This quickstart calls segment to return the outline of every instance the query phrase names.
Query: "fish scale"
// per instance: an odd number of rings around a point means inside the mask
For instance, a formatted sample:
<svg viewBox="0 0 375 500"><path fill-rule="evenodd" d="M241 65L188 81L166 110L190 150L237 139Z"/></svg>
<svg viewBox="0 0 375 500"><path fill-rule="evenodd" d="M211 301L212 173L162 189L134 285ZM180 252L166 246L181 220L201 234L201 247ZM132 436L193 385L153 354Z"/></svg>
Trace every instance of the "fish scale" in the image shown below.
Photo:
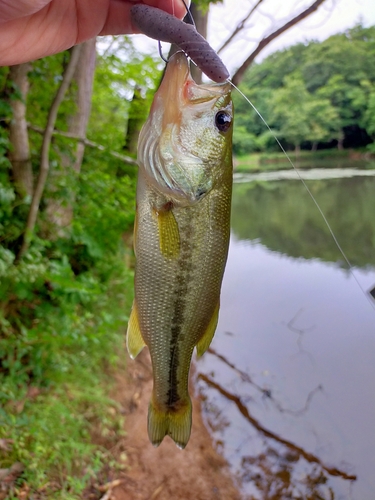
<svg viewBox="0 0 375 500"><path fill-rule="evenodd" d="M190 435L192 407L188 389L189 370L194 346L200 356L207 349L215 331L218 317L221 284L228 252L230 225L230 210L232 186L231 126L220 131L215 121L218 112L232 117L232 107L229 84L210 84L198 85L192 80L185 54L179 53L172 57L160 88L155 96L149 117L140 134L138 152L139 170L137 192L137 207L134 242L136 258L135 279L135 297L127 334L127 346L133 359L146 344L149 348L153 370L153 390L148 417L148 434L153 445L158 446L166 434L181 448L185 448Z"/></svg>

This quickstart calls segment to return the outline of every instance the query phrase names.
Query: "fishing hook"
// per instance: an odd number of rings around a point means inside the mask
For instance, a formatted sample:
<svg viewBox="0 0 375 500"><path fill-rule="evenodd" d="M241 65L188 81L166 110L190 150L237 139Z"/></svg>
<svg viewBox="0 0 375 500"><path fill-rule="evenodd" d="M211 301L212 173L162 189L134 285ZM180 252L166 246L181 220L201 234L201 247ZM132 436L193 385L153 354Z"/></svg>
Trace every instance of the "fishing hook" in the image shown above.
<svg viewBox="0 0 375 500"><path fill-rule="evenodd" d="M196 25L192 14L190 10L190 9L185 1L186 0L182 0L182 2L184 5L187 12L187 16L189 17L189 21L191 22L186 22L186 24L190 24L194 26L195 30L196 29ZM168 58L165 58L162 52L162 49L161 40L158 40L158 47L159 55L163 61L167 64L168 64L169 60Z"/></svg>
<svg viewBox="0 0 375 500"><path fill-rule="evenodd" d="M133 24L143 33L152 38L160 42L174 43L210 78L216 83L220 83L226 81L230 75L227 69L221 59L203 36L199 34L194 25L188 22L184 22L172 15L162 10L143 4L136 4L131 9L131 16ZM190 20L192 20L191 14L185 0L183 1L189 15ZM162 55L162 51L159 45L159 52L163 60L167 62L166 58Z"/></svg>
<svg viewBox="0 0 375 500"><path fill-rule="evenodd" d="M158 40L158 48L159 54L161 58L164 62L168 64L169 60L170 59L165 58L162 52L162 47L161 42L162 41Z"/></svg>
<svg viewBox="0 0 375 500"><path fill-rule="evenodd" d="M186 0L182 0L183 3L187 12L188 17L189 15L190 20L190 24L192 24L196 29L196 25L192 14L190 8L185 1Z"/></svg>

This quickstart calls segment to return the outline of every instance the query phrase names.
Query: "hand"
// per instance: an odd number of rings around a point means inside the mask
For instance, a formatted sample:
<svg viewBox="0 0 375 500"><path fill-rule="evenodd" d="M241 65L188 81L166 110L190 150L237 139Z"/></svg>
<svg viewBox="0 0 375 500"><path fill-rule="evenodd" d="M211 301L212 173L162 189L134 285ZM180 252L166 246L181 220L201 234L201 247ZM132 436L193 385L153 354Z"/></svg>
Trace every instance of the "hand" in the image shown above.
<svg viewBox="0 0 375 500"><path fill-rule="evenodd" d="M98 35L130 34L139 32L136 28L132 26L130 19L130 8L136 3L142 3L157 7L181 18L185 15L185 8L181 0L146 0L142 1L132 0L0 0L0 66L19 64L62 51Z"/></svg>

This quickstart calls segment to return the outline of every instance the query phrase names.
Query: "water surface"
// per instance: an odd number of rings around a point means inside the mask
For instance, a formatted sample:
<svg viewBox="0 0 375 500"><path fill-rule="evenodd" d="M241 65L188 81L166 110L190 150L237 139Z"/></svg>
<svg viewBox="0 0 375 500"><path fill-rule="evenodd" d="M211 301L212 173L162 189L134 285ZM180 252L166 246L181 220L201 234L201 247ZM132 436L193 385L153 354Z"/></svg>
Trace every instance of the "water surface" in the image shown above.
<svg viewBox="0 0 375 500"><path fill-rule="evenodd" d="M375 488L375 396L375 311L347 268L320 215L299 181L283 181L241 183L234 186L231 246L223 284L220 320L211 353L207 353L198 364L200 375L199 387L202 392L207 421L234 470L242 480L245 498L342 499L373 500ZM306 181L326 215L340 243L354 267L354 275L365 291L375 286L375 177L354 177Z"/></svg>

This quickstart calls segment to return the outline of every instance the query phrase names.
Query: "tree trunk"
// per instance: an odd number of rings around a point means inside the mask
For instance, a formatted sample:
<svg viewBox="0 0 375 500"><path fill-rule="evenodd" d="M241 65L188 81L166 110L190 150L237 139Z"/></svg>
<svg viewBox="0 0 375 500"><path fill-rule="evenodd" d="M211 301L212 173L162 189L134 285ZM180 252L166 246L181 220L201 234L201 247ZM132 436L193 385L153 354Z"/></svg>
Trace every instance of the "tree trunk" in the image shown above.
<svg viewBox="0 0 375 500"><path fill-rule="evenodd" d="M197 31L206 39L207 37L208 13L208 8L205 14L198 5L194 1L191 3L190 10L191 14L194 20ZM197 84L202 84L202 71L196 66L193 63L191 66L191 73L193 78Z"/></svg>
<svg viewBox="0 0 375 500"><path fill-rule="evenodd" d="M311 151L315 152L316 150L317 152L318 143L317 141L313 141Z"/></svg>
<svg viewBox="0 0 375 500"><path fill-rule="evenodd" d="M14 98L10 99L10 105L13 112L13 116L9 128L9 135L12 148L8 156L12 166L13 177L16 188L18 192L22 197L26 195L32 196L33 192L33 177L30 153L26 114L26 100L29 87L28 76L31 66L28 62L10 67L9 77L19 92L21 98Z"/></svg>
<svg viewBox="0 0 375 500"><path fill-rule="evenodd" d="M18 264L28 249L32 239L38 215L40 203L43 195L50 168L50 164L49 159L51 142L56 121L60 105L64 98L73 78L78 63L81 47L78 45L73 48L71 52L71 56L68 64L65 69L61 83L54 98L48 113L47 124L43 136L43 140L40 158L40 169L33 194L26 225L21 246L16 256L15 263Z"/></svg>
<svg viewBox="0 0 375 500"><path fill-rule="evenodd" d="M76 112L71 118L68 132L85 139L88 122L90 115L94 75L96 62L96 39L94 38L83 43L74 79L77 85L77 97L76 102L77 108ZM85 145L82 143L78 143L75 155L75 160L72 166L76 173L80 172L82 162L84 154Z"/></svg>
<svg viewBox="0 0 375 500"><path fill-rule="evenodd" d="M68 133L77 137L85 138L88 121L90 116L93 81L95 69L96 57L96 40L95 38L82 43L77 66L72 81L76 84L75 111L69 118L68 123ZM70 227L73 217L73 209L75 198L75 190L74 187L70 191L68 200L50 199L47 203L47 213L48 219L55 227L54 233L58 235L62 235L62 230ZM67 176L74 177L79 175L84 154L85 146L84 142L78 142L73 153L74 160L71 155L61 155L61 168L57 171L51 172L50 178L52 185L57 184L60 176Z"/></svg>
<svg viewBox="0 0 375 500"><path fill-rule="evenodd" d="M137 149L138 137L142 126L145 120L143 114L138 111L143 108L142 102L145 101L141 93L141 89L136 86L133 95L132 100L130 104L128 118L124 149L127 153L136 155Z"/></svg>
<svg viewBox="0 0 375 500"><path fill-rule="evenodd" d="M338 138L337 141L337 146L338 150L342 151L344 149L343 145L344 137L344 133L342 132Z"/></svg>

